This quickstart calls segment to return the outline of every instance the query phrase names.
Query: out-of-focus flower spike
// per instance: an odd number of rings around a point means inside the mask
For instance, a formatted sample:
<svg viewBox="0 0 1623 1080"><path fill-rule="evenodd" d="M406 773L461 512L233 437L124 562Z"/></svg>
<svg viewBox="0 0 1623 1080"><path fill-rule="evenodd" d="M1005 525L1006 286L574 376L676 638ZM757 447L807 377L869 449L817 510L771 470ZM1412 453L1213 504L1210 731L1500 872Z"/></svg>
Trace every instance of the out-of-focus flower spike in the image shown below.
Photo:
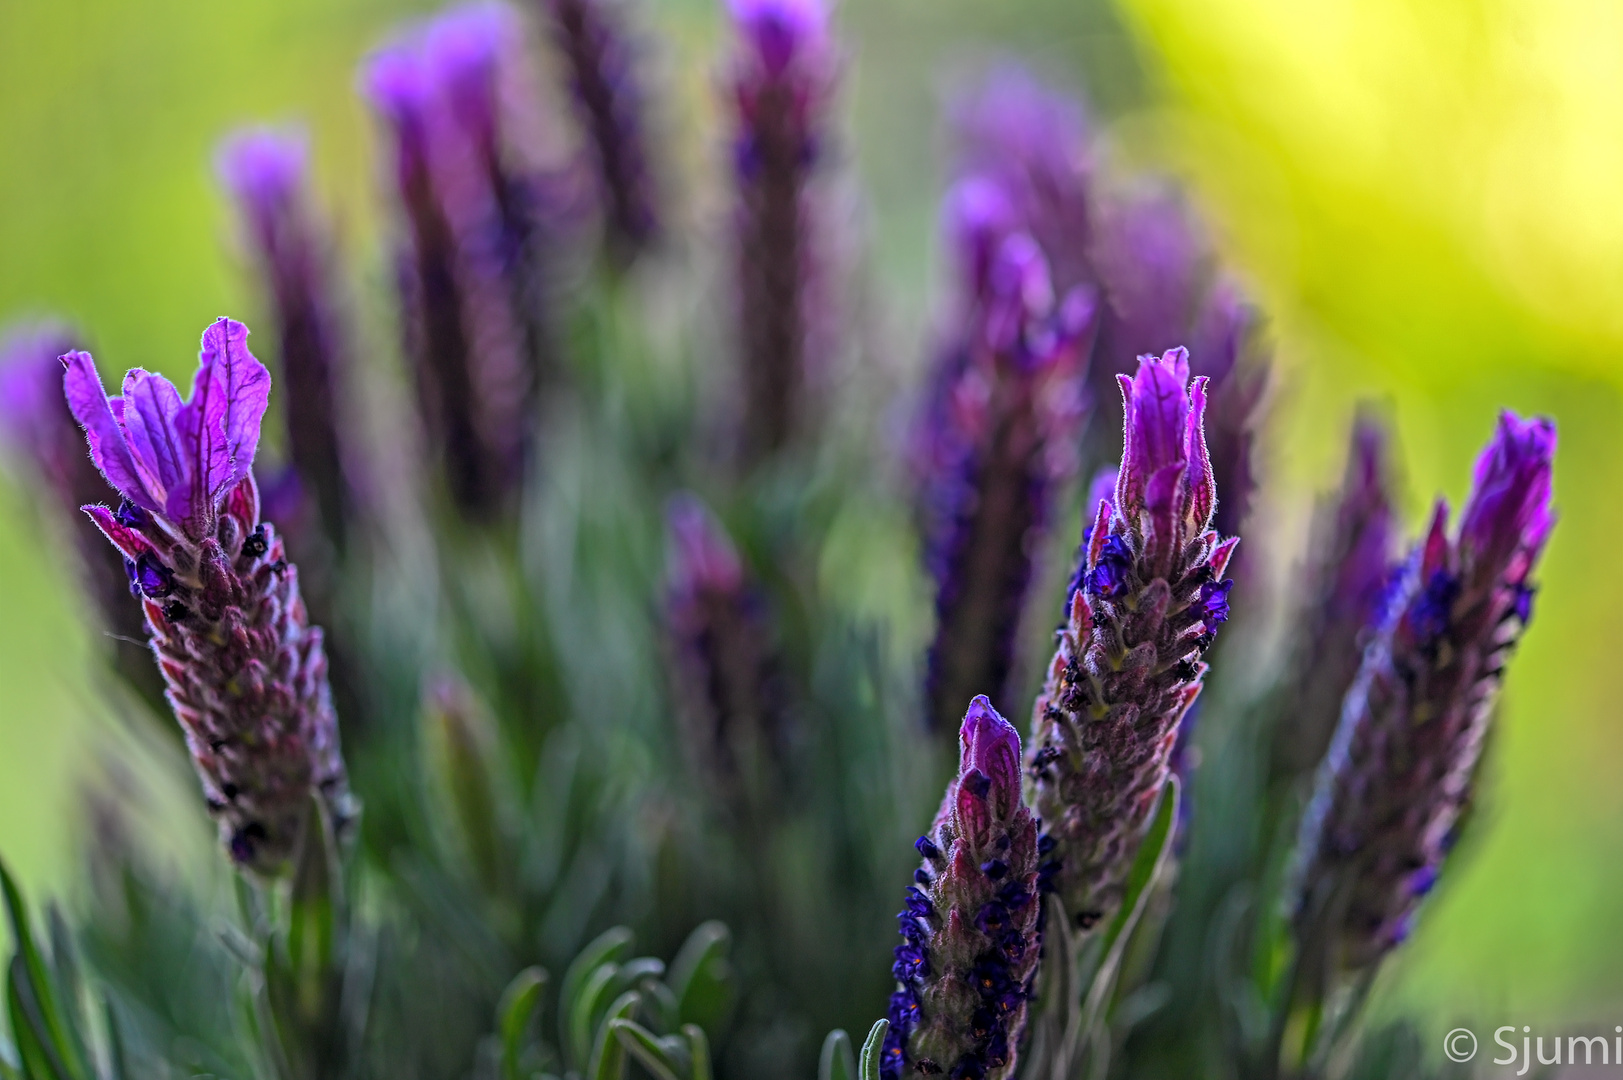
<svg viewBox="0 0 1623 1080"><path fill-rule="evenodd" d="M774 793L771 778L780 772L788 736L770 624L761 596L748 578L740 556L718 520L695 496L679 495L667 507L668 565L666 619L674 655L674 673L688 726L688 746L700 773L722 790L729 810L741 816L763 809Z"/></svg>
<svg viewBox="0 0 1623 1080"><path fill-rule="evenodd" d="M1355 421L1344 478L1336 501L1321 508L1313 533L1314 553L1299 615L1299 645L1292 664L1293 674L1281 706L1275 739L1273 769L1277 781L1292 784L1310 777L1327 750L1340 715L1341 704L1358 671L1364 648L1377 628L1383 601L1391 580L1396 539L1386 431L1375 418L1365 415Z"/></svg>
<svg viewBox="0 0 1623 1080"><path fill-rule="evenodd" d="M646 143L644 90L640 84L636 50L624 24L624 15L612 0L542 0L556 46L567 64L572 95L580 125L588 139L595 167L599 199L604 214L608 249L612 257L625 262L657 240L660 228L657 195Z"/></svg>
<svg viewBox="0 0 1623 1080"><path fill-rule="evenodd" d="M166 379L136 370L125 379L126 397L107 399L88 353L68 353L64 385L70 407L89 437L93 458L126 501L115 512L97 504L84 508L125 558L131 591L139 596L150 642L223 843L237 865L264 877L285 873L299 845L313 797L322 799L340 828L356 815L340 753L320 629L309 626L295 568L285 560L281 539L258 516L259 503L251 469L270 386L269 375L248 350L243 325L224 318L207 328L191 396L183 401Z"/></svg>
<svg viewBox="0 0 1623 1080"><path fill-rule="evenodd" d="M503 5L478 4L452 9L369 58L362 78L368 96L391 128L395 151L395 178L410 237L400 274L407 351L412 360L432 457L443 462L447 485L458 508L474 517L491 518L509 507L521 479L538 376L547 350L536 267L541 182L526 160L507 109L520 95L503 93L508 78L523 81L518 65L516 15Z"/></svg>
<svg viewBox="0 0 1623 1080"><path fill-rule="evenodd" d="M1302 831L1296 914L1299 945L1333 973L1367 969L1404 939L1425 893L1436 879L1472 792L1480 753L1510 654L1526 627L1531 575L1548 534L1555 430L1551 421L1506 414L1481 457L1457 535L1449 536L1447 506L1440 501L1426 536L1406 567L1403 580L1349 692Z"/></svg>
<svg viewBox="0 0 1623 1080"><path fill-rule="evenodd" d="M217 172L237 203L253 253L267 286L276 323L289 457L302 487L313 495L324 533L339 551L345 544L346 524L357 506L354 464L344 445L345 375L350 366L338 312L329 238L316 215L309 190L306 138L302 132L247 128L227 138L217 156Z"/></svg>
<svg viewBox="0 0 1623 1080"><path fill-rule="evenodd" d="M1076 470L1076 446L1085 415L1083 388L1086 354L1093 330L1094 309L1085 296L1056 303L1041 251L1028 235L1017 233L1002 238L984 275L984 293L975 297L953 348L944 353L917 435L927 564L936 582L937 631L927 660L927 721L933 730L950 730L960 702L977 690L988 689L1001 696L1013 668L1014 651L1036 557L1061 483ZM976 227L954 230L971 245L959 255L972 284L979 279L980 247L988 241Z"/></svg>
<svg viewBox="0 0 1623 1080"><path fill-rule="evenodd" d="M888 1080L917 1075L936 1075L963 1080L1004 1080L1013 1075L1041 947L1039 895L1043 879L1038 823L1022 800L1019 736L982 695L972 701L960 727L960 764L932 830L915 844L923 860L898 921L903 943L895 948L893 971L898 985L890 1000L889 1023L879 1074Z"/></svg>
<svg viewBox="0 0 1623 1080"><path fill-rule="evenodd" d="M1201 448L1199 388L1189 386L1188 357L1178 348L1160 357L1141 357L1137 374L1122 379L1125 448L1112 502L1100 501L1076 575L1067 624L1061 627L1047 682L1035 705L1028 767L1036 809L1049 831L1056 866L1044 877L1059 893L1069 918L1085 934L1110 917L1121 903L1125 878L1169 771L1181 721L1199 692L1206 667L1201 660L1228 614L1231 583L1220 576L1234 545L1208 528L1217 493L1204 494L1210 474L1190 458Z"/></svg>
<svg viewBox="0 0 1623 1080"><path fill-rule="evenodd" d="M729 6L737 37L730 82L736 128L734 150L737 191L738 303L742 399L741 455L747 465L771 456L794 436L804 413L813 279L816 274L814 207L810 184L825 155L828 109L837 65L824 0L731 0Z"/></svg>

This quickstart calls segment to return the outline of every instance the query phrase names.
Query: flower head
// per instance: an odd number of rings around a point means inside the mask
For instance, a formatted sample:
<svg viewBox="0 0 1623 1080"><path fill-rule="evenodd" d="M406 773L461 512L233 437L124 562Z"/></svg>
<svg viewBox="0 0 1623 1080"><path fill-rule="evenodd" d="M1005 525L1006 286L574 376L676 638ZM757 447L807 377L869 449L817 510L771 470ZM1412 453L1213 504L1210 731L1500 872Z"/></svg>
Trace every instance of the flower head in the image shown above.
<svg viewBox="0 0 1623 1080"><path fill-rule="evenodd" d="M123 396L107 398L88 352L67 353L64 386L69 404L84 429L93 460L124 500L118 509L89 504L84 510L124 559L131 593L138 597L154 655L225 846L236 864L266 877L284 872L297 849L313 799L321 800L340 829L355 816L339 746L321 631L309 626L295 568L287 563L281 540L260 515L258 492L251 469L269 389L269 375L247 349L244 325L223 318L205 330L200 365L188 400L163 378L137 369L126 376Z"/></svg>
<svg viewBox="0 0 1623 1080"><path fill-rule="evenodd" d="M1423 894L1436 879L1475 787L1476 769L1508 658L1526 626L1531 576L1553 521L1549 500L1556 431L1547 419L1522 420L1507 412L1478 462L1474 486L1455 535L1449 535L1447 505L1439 502L1427 534L1415 550L1350 689L1303 828L1299 854L1297 917L1299 940L1327 950L1322 960L1336 970L1361 969L1375 963L1406 936Z"/></svg>
<svg viewBox="0 0 1623 1080"><path fill-rule="evenodd" d="M881 1061L881 1075L890 1080L913 1074L998 1080L1012 1076L1041 945L1038 896L1040 879L1038 825L1021 796L1021 749L1017 731L981 696L973 699L961 725L959 773L948 789L933 829L915 844L924 860L898 919L903 944L896 946L892 971L899 985L890 1000L890 1028Z"/></svg>
<svg viewBox="0 0 1623 1080"><path fill-rule="evenodd" d="M1206 667L1202 659L1229 613L1230 582L1223 577L1237 541L1208 529L1216 498L1203 435L1204 380L1189 383L1187 355L1178 348L1159 358L1144 356L1134 377L1121 376L1126 446L1111 498L1096 497L1047 680L1034 708L1032 751L1027 765L1034 782L1035 804L1055 844L1055 868L1044 877L1060 894L1070 919L1086 933L1119 907L1126 874L1168 775L1183 719L1199 692Z"/></svg>
<svg viewBox="0 0 1623 1080"><path fill-rule="evenodd" d="M213 534L223 498L250 475L271 384L268 372L247 350L245 325L221 318L204 331L200 363L189 397L184 401L169 380L138 368L126 373L121 397L109 397L104 393L91 356L83 351L66 354L64 386L71 411L85 431L92 459L114 490L176 529L177 538L196 542Z"/></svg>

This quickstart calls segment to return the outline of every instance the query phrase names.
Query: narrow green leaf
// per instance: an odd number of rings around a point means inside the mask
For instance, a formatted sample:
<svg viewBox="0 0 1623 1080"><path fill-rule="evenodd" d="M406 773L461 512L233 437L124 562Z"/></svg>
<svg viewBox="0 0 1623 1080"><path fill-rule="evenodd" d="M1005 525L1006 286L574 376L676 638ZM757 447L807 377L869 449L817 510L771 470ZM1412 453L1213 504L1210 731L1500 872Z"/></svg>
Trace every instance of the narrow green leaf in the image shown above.
<svg viewBox="0 0 1623 1080"><path fill-rule="evenodd" d="M593 1041L603 1009L612 999L616 991L618 966L606 962L589 975L569 1008L566 1030L573 1061L577 1068L585 1068L593 1046Z"/></svg>
<svg viewBox="0 0 1623 1080"><path fill-rule="evenodd" d="M540 1006L548 975L541 967L529 967L520 972L506 987L497 1006L497 1028L501 1046L501 1070L504 1080L523 1080L519 1072L519 1059L525 1037Z"/></svg>
<svg viewBox="0 0 1623 1080"><path fill-rule="evenodd" d="M680 1021L684 1023L697 1023L714 1038L732 1006L734 991L731 966L728 960L732 939L730 929L718 920L699 925L690 935L671 964L668 982L677 998Z"/></svg>
<svg viewBox="0 0 1623 1080"><path fill-rule="evenodd" d="M713 1080L713 1074L708 1039L702 1028L695 1024L683 1025L682 1032L687 1038L691 1060L690 1080Z"/></svg>
<svg viewBox="0 0 1623 1080"><path fill-rule="evenodd" d="M588 1040L583 1047L577 1047L572 1040L573 1031L571 1021L576 1002L588 978L605 963L617 963L628 957L634 938L633 932L624 926L611 928L586 945L567 968L559 989L559 1030L565 1035L566 1049L575 1055L571 1060L576 1069L584 1067L584 1055L590 1044Z"/></svg>
<svg viewBox="0 0 1623 1080"><path fill-rule="evenodd" d="M621 985L626 988L636 987L645 980L660 979L665 973L665 964L656 957L640 957L625 962L620 969Z"/></svg>
<svg viewBox="0 0 1623 1080"><path fill-rule="evenodd" d="M629 1019L618 1019L610 1022L609 1027L622 1046L627 1051L657 1080L684 1080L679 1064L673 1060L659 1039L646 1029Z"/></svg>
<svg viewBox="0 0 1623 1080"><path fill-rule="evenodd" d="M67 1072L48 1036L29 982L21 954L13 955L8 970L7 1011L12 1033L15 1038L23 1075L30 1080L68 1080Z"/></svg>
<svg viewBox="0 0 1623 1080"><path fill-rule="evenodd" d="M822 1046L819 1065L819 1080L857 1080L857 1064L851 1040L847 1032L842 1029L835 1029L828 1034Z"/></svg>
<svg viewBox="0 0 1623 1080"><path fill-rule="evenodd" d="M627 1022L639 1004L639 995L634 991L627 991L612 1003L602 1025L598 1028L586 1074L587 1080L623 1080L626 1074L625 1046L614 1033L617 1022Z"/></svg>
<svg viewBox="0 0 1623 1080"><path fill-rule="evenodd" d="M25 977L41 1027L39 1038L51 1046L60 1059L57 1064L62 1069L65 1080L90 1080L84 1062L72 1052L76 1041L70 1033L67 1018L45 961L39 950L21 893L7 868L0 862L0 884L17 951L14 962L20 961L22 971L12 976L15 983L20 975ZM21 1053L22 1033L15 1032Z"/></svg>
<svg viewBox="0 0 1623 1080"><path fill-rule="evenodd" d="M859 1060L859 1080L880 1080L880 1062L883 1045L889 1026L889 1020L881 1018L873 1025L862 1047Z"/></svg>

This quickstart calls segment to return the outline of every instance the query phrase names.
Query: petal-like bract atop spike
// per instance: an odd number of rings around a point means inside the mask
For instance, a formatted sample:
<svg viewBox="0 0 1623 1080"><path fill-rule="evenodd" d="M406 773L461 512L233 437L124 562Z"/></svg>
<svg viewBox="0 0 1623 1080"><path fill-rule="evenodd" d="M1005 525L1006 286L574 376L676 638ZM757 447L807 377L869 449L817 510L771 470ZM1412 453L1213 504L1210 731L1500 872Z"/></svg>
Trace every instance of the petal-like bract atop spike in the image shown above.
<svg viewBox="0 0 1623 1080"><path fill-rule="evenodd" d="M1502 561L1507 552L1526 542L1537 548L1552 522L1549 505L1556 433L1553 423L1541 416L1523 420L1508 410L1502 414L1494 436L1477 461L1472 491L1461 516L1461 542L1473 560L1491 564Z"/></svg>

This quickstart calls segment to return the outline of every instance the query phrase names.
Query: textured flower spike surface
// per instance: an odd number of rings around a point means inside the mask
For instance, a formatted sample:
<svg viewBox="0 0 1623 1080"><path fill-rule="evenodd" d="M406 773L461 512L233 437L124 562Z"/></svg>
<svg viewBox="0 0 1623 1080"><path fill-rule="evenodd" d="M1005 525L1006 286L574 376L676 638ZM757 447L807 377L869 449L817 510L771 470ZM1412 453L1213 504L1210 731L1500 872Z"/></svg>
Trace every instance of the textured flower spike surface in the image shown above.
<svg viewBox="0 0 1623 1080"><path fill-rule="evenodd" d="M107 398L88 352L64 355L66 399L85 433L93 462L124 499L115 511L98 504L83 508L124 557L132 592L139 595L151 644L223 842L237 865L267 878L284 872L296 850L313 794L324 800L339 828L355 814L339 747L320 629L308 626L295 569L284 560L281 539L261 520L252 468L270 388L269 375L247 349L245 326L223 318L204 331L200 366L187 401L166 379L137 368L126 374L121 397Z"/></svg>
<svg viewBox="0 0 1623 1080"><path fill-rule="evenodd" d="M734 153L738 189L739 327L743 396L742 453L749 463L778 450L793 434L801 415L806 377L810 289L813 266L811 210L808 184L822 157L826 113L835 75L835 57L824 0L729 0L738 39L730 85L737 119Z"/></svg>
<svg viewBox="0 0 1623 1080"><path fill-rule="evenodd" d="M1201 659L1228 615L1229 581L1222 579L1238 538L1222 538L1208 527L1217 501L1202 430L1206 380L1189 381L1187 354L1180 347L1159 357L1141 357L1136 375L1120 377L1125 413L1125 448L1112 502L1098 503L1056 652L1034 711L1030 768L1036 809L1056 844L1057 872L1052 876L1068 915L1080 931L1090 931L1119 907L1127 874L1168 773L1181 719L1199 693L1206 666Z"/></svg>
<svg viewBox="0 0 1623 1080"><path fill-rule="evenodd" d="M963 343L943 354L916 436L927 563L936 583L937 632L928 657L927 720L933 730L952 731L962 701L982 689L1001 699L1013 667L1016 642L1034 568L1060 487L1077 465L1076 445L1085 418L1084 377L1095 312L1090 292L1080 288L1056 302L1045 258L1030 234L1006 231L1013 216L999 189L980 180L960 183L949 202L949 228L959 252L968 308Z"/></svg>
<svg viewBox="0 0 1623 1080"><path fill-rule="evenodd" d="M885 1080L936 1075L958 1080L1001 1080L1013 1076L1041 946L1039 923L1039 842L1037 821L1021 799L1021 745L1017 731L981 696L973 699L961 726L959 775L949 786L932 831L916 842L923 861L898 920L903 941L896 949L893 972L900 985L892 996L880 1071Z"/></svg>
<svg viewBox="0 0 1623 1080"><path fill-rule="evenodd" d="M341 376L345 366L329 260L328 240L315 216L309 193L306 138L300 132L248 129L231 135L222 145L216 162L220 178L239 206L247 238L270 292L280 355L279 375L286 403L289 458L305 491L314 492L324 531L341 548L346 520L353 506L352 489L340 440Z"/></svg>
<svg viewBox="0 0 1623 1080"><path fill-rule="evenodd" d="M524 179L509 173L502 89L503 63L516 31L513 12L497 5L475 5L451 10L370 59L362 77L368 95L389 126L394 140L394 176L410 236L400 275L407 353L412 359L425 426L456 506L472 516L490 518L508 504L520 481L535 383L535 356L527 355L534 295L528 259L532 209Z"/></svg>
<svg viewBox="0 0 1623 1080"><path fill-rule="evenodd" d="M1449 537L1447 504L1439 502L1427 535L1408 563L1400 589L1346 699L1340 723L1302 833L1298 931L1306 948L1321 949L1333 970L1365 969L1404 939L1423 897L1435 882L1473 788L1479 757L1506 664L1531 615L1533 588L1530 578L1554 520L1549 506L1556 430L1545 418L1523 420L1507 412L1476 467L1474 484L1455 536Z"/></svg>
<svg viewBox="0 0 1623 1080"><path fill-rule="evenodd" d="M639 83L636 50L623 25L623 15L612 0L543 0L557 49L566 62L575 109L592 154L610 254L623 261L655 241L660 225L646 142L643 91Z"/></svg>

